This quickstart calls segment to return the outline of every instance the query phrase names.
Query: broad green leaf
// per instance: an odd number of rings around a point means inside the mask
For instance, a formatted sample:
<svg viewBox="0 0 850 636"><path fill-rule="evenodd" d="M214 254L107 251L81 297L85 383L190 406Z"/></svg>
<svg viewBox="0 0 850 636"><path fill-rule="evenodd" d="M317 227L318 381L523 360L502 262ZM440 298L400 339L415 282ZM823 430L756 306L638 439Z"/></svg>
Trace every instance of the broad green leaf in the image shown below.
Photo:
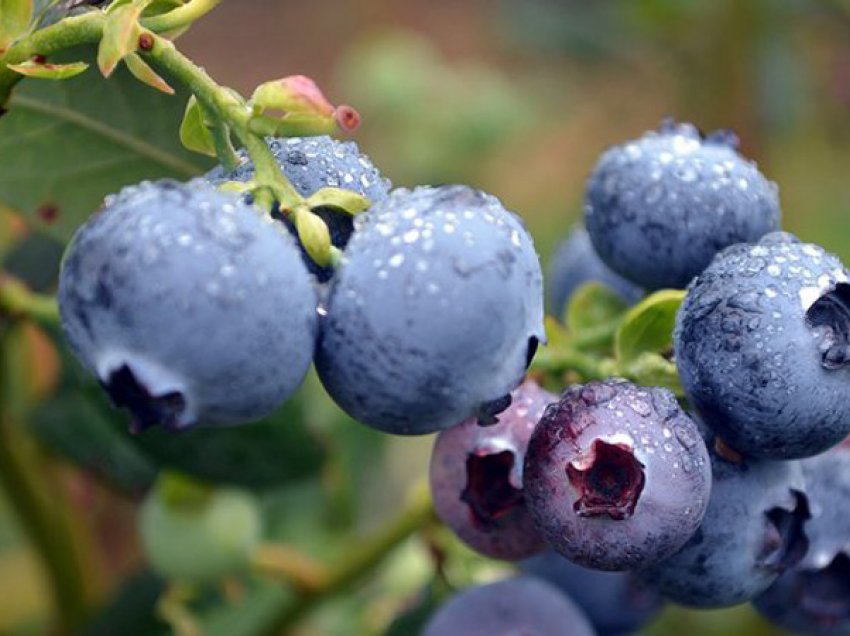
<svg viewBox="0 0 850 636"><path fill-rule="evenodd" d="M78 226L101 205L105 195L145 179L173 178L184 180L200 174L213 163L183 149L177 135L187 94L167 97L142 85L122 67L106 82L96 74L86 74L61 82L24 81L13 94L7 114L0 119L0 204L20 211L34 226L66 242ZM92 50L68 52L70 60L91 60Z"/></svg>
<svg viewBox="0 0 850 636"><path fill-rule="evenodd" d="M139 19L144 7L134 3L121 5L113 4L107 12L107 16L103 28L103 35L98 50L97 63L104 77L109 77L115 69L120 61L138 48L138 41L141 30Z"/></svg>
<svg viewBox="0 0 850 636"><path fill-rule="evenodd" d="M212 133L206 123L203 110L196 98L192 95L188 101L179 131L180 140L184 147L192 151L213 157L217 155Z"/></svg>
<svg viewBox="0 0 850 636"><path fill-rule="evenodd" d="M625 302L608 287L598 282L590 282L581 286L572 294L566 310L566 323L572 332L577 333L612 321L622 314L626 307Z"/></svg>
<svg viewBox="0 0 850 636"><path fill-rule="evenodd" d="M83 62L79 62L67 64L61 64L39 63L31 60L20 64L8 65L11 70L28 77L41 79L60 80L68 79L82 73L87 69L89 65Z"/></svg>
<svg viewBox="0 0 850 636"><path fill-rule="evenodd" d="M26 32L28 28L33 15L33 0L0 0L0 53L2 53L9 45Z"/></svg>
<svg viewBox="0 0 850 636"><path fill-rule="evenodd" d="M329 207L341 210L351 215L356 215L370 208L371 203L369 199L350 190L339 188L328 187L319 190L312 195L307 199L307 203L311 209L322 207Z"/></svg>
<svg viewBox="0 0 850 636"><path fill-rule="evenodd" d="M123 59L132 75L142 82L160 91L169 95L174 95L174 89L161 77L136 53L130 53Z"/></svg>
<svg viewBox="0 0 850 636"><path fill-rule="evenodd" d="M133 492L144 492L156 478L156 467L134 444L130 436L117 429L116 423L124 420L119 413L106 411L70 385L54 398L44 403L31 419L33 430L37 437L55 452L65 457L81 467L90 471L114 486Z"/></svg>
<svg viewBox="0 0 850 636"><path fill-rule="evenodd" d="M645 352L659 353L668 350L672 345L672 334L677 312L685 296L684 290L661 290L653 294L628 311L624 318L615 338L615 349L618 360L622 363L629 363Z"/></svg>
<svg viewBox="0 0 850 636"><path fill-rule="evenodd" d="M154 428L132 436L133 443L160 467L182 472L199 479L215 483L223 483L253 489L268 489L315 474L321 469L325 460L325 450L307 429L304 422L305 412L300 396L294 396L272 415L258 422L232 427L200 427L176 433ZM125 413L119 423L122 431L126 430L129 421Z"/></svg>

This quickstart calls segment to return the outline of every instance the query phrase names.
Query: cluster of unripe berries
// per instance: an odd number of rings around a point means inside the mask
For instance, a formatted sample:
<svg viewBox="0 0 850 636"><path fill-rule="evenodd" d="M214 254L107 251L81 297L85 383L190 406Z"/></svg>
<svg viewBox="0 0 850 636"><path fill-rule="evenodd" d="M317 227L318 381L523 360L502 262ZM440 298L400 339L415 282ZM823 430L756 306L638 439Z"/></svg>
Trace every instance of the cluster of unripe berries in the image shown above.
<svg viewBox="0 0 850 636"><path fill-rule="evenodd" d="M426 629L426 635L528 633L540 635L627 634L652 617L664 599L690 606L721 607L752 601L772 621L804 633L850 634L850 517L841 513L850 495L850 449L836 445L850 433L844 398L850 391L850 274L835 257L780 230L777 188L737 152L734 136L723 132L704 137L690 125L666 123L659 130L605 153L588 181L585 229L578 229L554 258L549 285L552 310L559 315L573 290L590 279L604 282L631 304L654 289L689 286L674 332L674 358L691 414L669 390L612 379L568 387L558 397L524 376L539 343L544 342L542 274L534 246L521 221L492 196L461 185L394 190L354 145L323 138L274 140L269 143L285 175L305 198L327 186L350 189L370 199L372 208L355 218L335 209L318 210L343 256L336 268L318 268L308 257L287 217L260 214L244 197L215 189L222 181L251 181L254 170L247 158L234 174L216 168L204 181L141 183L114 196L78 232L65 258L59 287L63 328L77 357L100 381L116 405L128 408L138 431L157 423L176 430L199 424L235 424L257 419L276 408L297 389L312 361L332 400L356 420L392 434L438 433L429 473L437 514L470 547L493 558L523 562L524 576L465 592L446 604ZM551 584L577 599L588 617Z"/></svg>

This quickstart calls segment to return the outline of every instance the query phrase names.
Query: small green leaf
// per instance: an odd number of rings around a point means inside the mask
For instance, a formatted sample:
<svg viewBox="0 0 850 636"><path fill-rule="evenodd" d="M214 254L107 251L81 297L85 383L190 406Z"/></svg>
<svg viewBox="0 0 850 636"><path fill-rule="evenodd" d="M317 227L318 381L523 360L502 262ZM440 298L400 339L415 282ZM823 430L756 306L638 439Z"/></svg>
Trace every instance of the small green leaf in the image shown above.
<svg viewBox="0 0 850 636"><path fill-rule="evenodd" d="M136 53L131 53L123 59L132 75L142 82L166 94L171 95L175 93L174 89L161 77Z"/></svg>
<svg viewBox="0 0 850 636"><path fill-rule="evenodd" d="M90 66L84 62L80 62L65 64L38 63L31 60L18 64L12 64L6 65L12 70L25 76L39 79L62 80L67 79L83 73Z"/></svg>
<svg viewBox="0 0 850 636"><path fill-rule="evenodd" d="M672 334L677 312L685 296L684 290L661 290L653 294L627 312L615 337L615 349L618 360L623 364L633 361L643 352L661 353L672 347Z"/></svg>
<svg viewBox="0 0 850 636"><path fill-rule="evenodd" d="M319 190L307 199L307 203L311 209L326 207L338 209L351 215L356 215L370 208L371 204L369 199L352 191L340 188L327 187Z"/></svg>
<svg viewBox="0 0 850 636"><path fill-rule="evenodd" d="M577 333L614 320L626 310L626 303L608 287L598 282L590 282L581 286L572 294L566 310L566 323L570 330Z"/></svg>
<svg viewBox="0 0 850 636"><path fill-rule="evenodd" d="M193 95L187 103L186 109L179 131L180 140L184 147L195 152L209 156L216 157L214 138L205 120L203 108Z"/></svg>
<svg viewBox="0 0 850 636"><path fill-rule="evenodd" d="M103 77L109 77L122 59L137 49L141 28L138 21L144 7L136 4L123 4L117 7L113 4L109 9L103 27L103 36L99 45L97 61Z"/></svg>
<svg viewBox="0 0 850 636"><path fill-rule="evenodd" d="M298 208L294 214L294 220L298 235L304 247L313 260L320 266L326 266L330 264L331 260L330 250L331 246L330 232L325 222L321 218L305 208Z"/></svg>
<svg viewBox="0 0 850 636"><path fill-rule="evenodd" d="M26 33L33 15L33 4L32 0L0 0L0 54L2 54L9 45L22 35Z"/></svg>

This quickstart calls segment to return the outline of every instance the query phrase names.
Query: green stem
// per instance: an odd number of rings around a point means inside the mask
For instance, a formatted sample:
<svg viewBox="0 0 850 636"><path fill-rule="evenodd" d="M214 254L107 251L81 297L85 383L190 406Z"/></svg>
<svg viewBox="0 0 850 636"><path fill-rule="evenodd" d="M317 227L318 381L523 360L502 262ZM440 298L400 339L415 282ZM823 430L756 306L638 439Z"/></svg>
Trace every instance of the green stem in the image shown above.
<svg viewBox="0 0 850 636"><path fill-rule="evenodd" d="M273 622L265 632L270 635L284 633L297 622L317 604L337 594L378 566L388 554L409 537L434 519L434 511L428 488L425 484L419 484L412 492L405 507L379 531L372 537L352 542L353 547L342 561L329 572L323 584L312 589L303 591L292 603L281 608Z"/></svg>
<svg viewBox="0 0 850 636"><path fill-rule="evenodd" d="M47 327L56 327L59 323L59 315L57 303L54 297L35 293L30 290L22 283L12 278L0 274L0 314L4 314L12 317L23 316L33 320Z"/></svg>
<svg viewBox="0 0 850 636"><path fill-rule="evenodd" d="M19 519L27 535L49 575L49 580L59 622L64 633L71 633L83 623L88 616L95 587L86 575L85 560L75 539L79 534L72 525L58 488L49 488L45 480L44 470L37 470L39 454L13 417L7 401L0 395L0 484ZM7 361L4 355L0 360L0 394L6 388ZM0 354L4 350L5 340L0 334Z"/></svg>
<svg viewBox="0 0 850 636"><path fill-rule="evenodd" d="M161 33L177 30L190 25L195 21L216 7L223 0L190 0L188 3L164 14L143 19L141 24L150 30Z"/></svg>
<svg viewBox="0 0 850 636"><path fill-rule="evenodd" d="M203 105L217 115L220 120L226 122L245 148L254 163L256 183L271 188L281 204L282 210L291 210L305 202L291 184L283 175L274 156L262 138L253 133L250 127L251 111L229 91L212 80L206 72L177 50L171 42L159 36L154 36L154 45L151 50L144 52L144 56L157 66L188 87Z"/></svg>

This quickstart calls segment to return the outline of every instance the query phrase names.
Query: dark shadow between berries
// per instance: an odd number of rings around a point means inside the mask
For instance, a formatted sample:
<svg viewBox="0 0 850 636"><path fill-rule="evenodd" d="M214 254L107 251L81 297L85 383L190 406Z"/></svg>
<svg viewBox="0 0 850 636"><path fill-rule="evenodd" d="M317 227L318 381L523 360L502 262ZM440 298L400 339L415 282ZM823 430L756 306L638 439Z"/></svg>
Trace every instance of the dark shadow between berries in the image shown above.
<svg viewBox="0 0 850 636"><path fill-rule="evenodd" d="M837 555L826 568L819 570L806 570L801 575L797 592L799 604L807 614L813 616L818 623L825 627L831 626L842 623L850 619L850 557L842 552Z"/></svg>
<svg viewBox="0 0 850 636"><path fill-rule="evenodd" d="M802 560L808 550L809 542L804 530L805 523L811 516L807 497L799 491L792 491L795 501L793 509L789 510L779 507L773 508L764 513L768 523L764 547L760 561L761 565L781 573L794 566Z"/></svg>

